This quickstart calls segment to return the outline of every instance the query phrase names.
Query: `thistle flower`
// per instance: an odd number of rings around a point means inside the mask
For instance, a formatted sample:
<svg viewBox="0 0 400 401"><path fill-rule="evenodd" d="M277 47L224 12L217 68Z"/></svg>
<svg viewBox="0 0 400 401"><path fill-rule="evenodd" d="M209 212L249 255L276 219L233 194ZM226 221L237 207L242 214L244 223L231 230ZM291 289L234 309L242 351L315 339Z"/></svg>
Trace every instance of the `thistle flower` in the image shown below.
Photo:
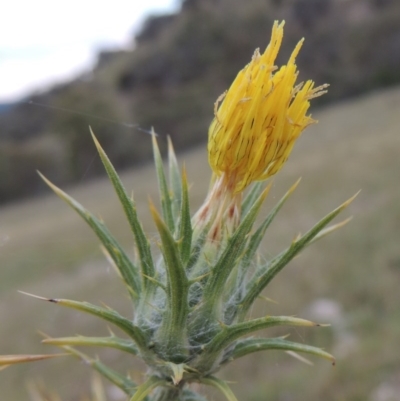
<svg viewBox="0 0 400 401"><path fill-rule="evenodd" d="M276 21L273 26L271 41L263 54L256 50L250 63L240 71L229 90L219 97L215 105L215 116L209 129L209 139L208 146L209 162L214 172L218 177L222 176L228 189L235 194L242 191L252 182L265 180L279 171L289 156L295 141L306 127L316 122L307 114L311 99L326 93L327 84L314 88L314 83L310 80L295 86L297 75L295 60L304 40L299 42L293 51L287 64L278 70L274 64L282 42L284 21L279 25Z"/></svg>
<svg viewBox="0 0 400 401"><path fill-rule="evenodd" d="M331 355L316 347L289 341L282 337L248 337L257 331L274 326L296 326L313 327L322 325L304 319L284 316L247 317L251 306L277 274L306 246L344 224L326 226L351 202L352 198L327 215L306 233L298 237L285 249L267 263L259 263L257 250L268 227L297 185L293 185L256 228L256 220L269 189L262 182L253 184L243 200L243 192L252 182L264 180L277 172L288 157L295 141L305 127L314 122L307 114L310 99L324 93L325 85L314 89L311 81L295 86L297 74L294 62L301 45L297 45L287 65L275 72L274 62L283 37L283 24L274 23L270 45L262 56L257 50L250 64L241 71L219 107L220 99L216 102L215 115L209 131L209 161L214 172L210 191L204 204L192 219L185 171L180 173L171 142L169 142L169 183L166 177L155 134L152 141L161 201L161 215L153 204L150 209L159 233L161 256L154 257L147 237L139 221L134 200L129 197L119 177L98 141L93 137L99 154L120 201L133 234L137 257L133 261L103 223L76 201L43 177L50 187L82 217L101 241L104 251L125 283L134 308L134 319L123 317L117 311L85 302L52 298L38 298L94 315L120 328L128 338L120 338L112 333L109 337L77 337L47 338L43 342L58 346L86 363L125 392L131 401L205 401L203 397L189 387L194 382L216 387L231 401L237 400L226 383L215 376L216 372L226 364L254 352L275 349L312 354L335 362ZM147 379L139 386L129 378L78 350L78 346L110 347L142 359L148 366Z"/></svg>
<svg viewBox="0 0 400 401"><path fill-rule="evenodd" d="M240 71L230 88L217 99L214 109L214 118L209 129L208 153L209 163L215 175L208 199L194 219L194 224L202 227L213 220L213 228L210 232L210 238L218 243L231 234L240 220L241 193L253 182L265 180L279 171L288 158L296 140L307 126L317 122L307 114L311 99L326 94L327 84L314 88L314 82L310 80L296 85L297 71L295 61L303 42L299 42L293 51L286 65L277 70L275 63L282 41L284 23L274 22L270 44L262 54L256 50L250 63Z"/></svg>

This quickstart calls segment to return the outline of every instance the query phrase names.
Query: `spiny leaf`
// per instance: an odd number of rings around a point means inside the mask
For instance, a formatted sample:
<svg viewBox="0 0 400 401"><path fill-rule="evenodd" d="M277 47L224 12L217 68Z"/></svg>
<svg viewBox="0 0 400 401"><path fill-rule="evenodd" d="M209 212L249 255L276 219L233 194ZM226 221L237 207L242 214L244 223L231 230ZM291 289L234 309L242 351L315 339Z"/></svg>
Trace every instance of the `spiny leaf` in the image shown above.
<svg viewBox="0 0 400 401"><path fill-rule="evenodd" d="M298 186L300 179L298 179L295 184L291 187L281 199L271 211L262 223L257 230L251 237L247 247L243 258L241 264L241 269L246 269L251 262L264 236L267 229L285 202Z"/></svg>
<svg viewBox="0 0 400 401"><path fill-rule="evenodd" d="M229 401L238 401L234 394L225 381L223 381L213 376L209 376L201 379L200 382L207 385L212 386L216 388L222 392L227 399Z"/></svg>
<svg viewBox="0 0 400 401"><path fill-rule="evenodd" d="M80 302L71 300L63 299L49 299L48 301L56 303L60 305L72 308L83 311L101 318L112 323L118 327L127 334L134 340L138 347L142 349L146 349L146 339L143 333L139 327L133 325L131 321L123 317L117 312L113 310L99 307L94 305L87 302Z"/></svg>
<svg viewBox="0 0 400 401"><path fill-rule="evenodd" d="M233 342L239 338L259 330L275 326L304 326L306 327L321 326L321 325L308 320L285 316L268 316L266 317L260 318L228 326L224 326L222 330L217 334L215 336L211 342L205 346L202 356L199 359L199 365L195 367L201 371L206 367L210 368L219 357L220 353Z"/></svg>
<svg viewBox="0 0 400 401"><path fill-rule="evenodd" d="M87 302L81 302L72 300L64 299L46 298L20 291L22 293L40 300L46 301L78 310L85 312L98 317L111 323L118 327L132 338L141 350L146 350L146 339L143 333L139 327L133 325L131 321L123 317L117 312L111 309L102 308Z"/></svg>
<svg viewBox="0 0 400 401"><path fill-rule="evenodd" d="M167 139L168 143L168 151L169 171L170 187L172 191L172 209L174 220L177 222L180 216L182 194L181 177L178 164L174 150L172 142L170 137L168 135Z"/></svg>
<svg viewBox="0 0 400 401"><path fill-rule="evenodd" d="M256 231L250 238L247 244L243 257L240 262L236 279L236 290L234 293L235 300L231 307L231 313L226 315L226 323L231 323L235 318L238 311L236 305L242 298L245 285L245 279L249 267L253 260L267 229L285 202L294 191L300 182L300 179L298 179L275 206L267 216Z"/></svg>
<svg viewBox="0 0 400 401"><path fill-rule="evenodd" d="M180 239L179 246L181 258L183 265L186 265L190 257L192 240L192 234L193 232L191 222L190 209L188 191L187 179L185 170L183 170L182 179L182 199L181 204L182 208L180 212L180 220L179 235Z"/></svg>
<svg viewBox="0 0 400 401"><path fill-rule="evenodd" d="M0 355L0 366L6 367L10 365L29 362L34 362L36 361L50 359L68 355L68 354L63 353L65 354L46 354L38 355L30 354L32 355L27 354L15 355Z"/></svg>
<svg viewBox="0 0 400 401"><path fill-rule="evenodd" d="M324 358L332 362L333 366L335 363L335 357L319 348L299 343L288 341L283 338L250 338L242 340L236 344L233 350L228 355L226 359L223 363L229 362L254 352L269 350L277 350L292 351L310 354Z"/></svg>
<svg viewBox="0 0 400 401"><path fill-rule="evenodd" d="M106 226L95 217L79 203L49 181L39 172L39 174L46 183L55 193L75 210L86 222L89 225L100 240L115 263L119 270L126 284L131 289L130 294L137 297L141 290L140 278L138 273L138 269L132 263L117 241L108 230Z"/></svg>
<svg viewBox="0 0 400 401"><path fill-rule="evenodd" d="M189 285L187 277L181 261L178 247L170 231L153 205L150 205L151 212L156 225L159 232L162 244L162 251L164 258L165 265L168 278L167 288L168 304L168 316L163 319L161 332L165 330L165 334L167 342L173 342L167 346L170 350L176 352L169 346L173 344L183 346L185 331L186 319L188 311L187 298Z"/></svg>
<svg viewBox="0 0 400 401"><path fill-rule="evenodd" d="M269 264L266 271L262 274L258 273L249 284L248 291L240 305L239 320L243 320L247 312L255 300L262 291L276 275L284 267L307 245L330 223L333 219L351 203L358 194L358 193L351 198L323 218L311 229L305 234L299 238L295 239L286 251L283 252Z"/></svg>
<svg viewBox="0 0 400 401"><path fill-rule="evenodd" d="M171 199L165 175L162 158L159 150L156 138L154 131L153 130L152 135L153 152L158 182L161 201L162 211L163 217L170 232L175 233L175 223L173 218L172 205Z"/></svg>
<svg viewBox="0 0 400 401"><path fill-rule="evenodd" d="M48 338L41 341L44 343L52 345L63 346L96 346L113 348L136 355L138 354L138 349L132 341L116 337L117 336L103 337L95 337L77 336L72 337Z"/></svg>
<svg viewBox="0 0 400 401"><path fill-rule="evenodd" d="M231 238L228 239L226 247L217 261L211 268L211 272L204 286L201 303L193 317L189 325L191 336L197 342L208 342L218 329L219 323L216 314L221 302L222 297L226 294L224 287L231 274L237 273L237 261L243 250L246 245L246 237L250 231L260 209L270 188L268 186L259 197L233 234ZM204 323L213 328L207 332L203 331ZM195 269L192 273L198 273ZM205 338L204 333L207 333Z"/></svg>
<svg viewBox="0 0 400 401"><path fill-rule="evenodd" d="M136 211L136 206L131 198L127 194L125 189L116 171L91 129L91 134L106 171L112 183L123 208L131 229L134 235L139 255L139 257L142 273L142 277L146 276L153 277L154 275L154 265L148 240L144 232ZM143 285L146 285L147 280L144 280Z"/></svg>

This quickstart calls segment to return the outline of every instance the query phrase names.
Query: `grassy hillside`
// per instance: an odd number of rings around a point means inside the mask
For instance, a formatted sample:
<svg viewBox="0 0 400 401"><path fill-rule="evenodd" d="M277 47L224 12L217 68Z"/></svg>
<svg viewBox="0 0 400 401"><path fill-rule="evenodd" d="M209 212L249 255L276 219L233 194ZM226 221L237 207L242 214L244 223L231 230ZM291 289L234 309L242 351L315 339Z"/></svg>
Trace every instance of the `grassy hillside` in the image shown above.
<svg viewBox="0 0 400 401"><path fill-rule="evenodd" d="M273 224L265 242L263 257L270 258L299 232L303 232L326 213L361 189L361 193L346 215L354 215L354 220L338 232L314 245L292 262L267 290L266 295L278 303L260 302L253 314L284 314L315 318L333 323L331 328L284 331L279 333L290 333L292 339L324 347L338 357L337 367L333 368L325 361L315 361L315 366L308 366L286 355L270 352L246 358L221 373L236 384L232 385L240 400L247 401L318 401L394 401L399 393L400 363L398 341L400 334L400 317L399 313L400 255L399 243L400 221L399 151L400 145L400 87L317 111L314 116L321 122L308 130L300 140L289 162L275 180L266 208L270 207L299 176L303 177L301 184ZM51 297L66 297L111 305L128 316L132 313L128 300L112 270L101 258L96 239L74 213L52 194L46 197L0 209L0 354L49 351L39 345L40 337L35 330L41 330L53 336L79 334L107 334L107 330L90 317L25 297L16 291L20 290ZM90 370L74 360L65 359L8 369L0 374L1 399L16 401L29 399L24 384L27 380L40 378L70 401L87 388ZM71 194L103 218L126 246L130 248L131 238L111 187L106 180L102 179L68 190ZM123 179L127 187L134 190L146 231L151 235L156 232L150 220L147 205L148 196L157 200L154 169L148 166L124 174ZM204 148L181 155L180 159L187 166L193 208L199 206L206 194L210 174ZM107 351L98 354L123 369L128 368L136 379L140 381L140 365ZM118 400L118 394L110 392L110 400Z"/></svg>
<svg viewBox="0 0 400 401"><path fill-rule="evenodd" d="M276 65L286 63L294 47L303 36L306 40L296 61L300 72L299 81L312 79L318 84L331 83L330 93L314 102L327 103L361 95L380 88L400 84L400 2L395 0L176 0L182 7L176 14L150 16L132 42L133 50L108 49L100 52L96 66L72 81L58 85L50 90L30 95L24 100L0 115L0 205L43 192L43 187L34 178L34 172L38 169L61 184L78 183L82 174L92 178L103 173L101 162L94 163L87 172L87 159L92 157L92 146L89 136L82 135L90 124L117 166L122 169L143 163L151 158L151 148L148 142L142 140L142 129L148 130L153 126L159 132L172 135L176 149L187 149L202 142L211 117L215 99L228 88L236 75L250 60L255 48L263 49L268 45L274 20L286 21L284 39Z"/></svg>

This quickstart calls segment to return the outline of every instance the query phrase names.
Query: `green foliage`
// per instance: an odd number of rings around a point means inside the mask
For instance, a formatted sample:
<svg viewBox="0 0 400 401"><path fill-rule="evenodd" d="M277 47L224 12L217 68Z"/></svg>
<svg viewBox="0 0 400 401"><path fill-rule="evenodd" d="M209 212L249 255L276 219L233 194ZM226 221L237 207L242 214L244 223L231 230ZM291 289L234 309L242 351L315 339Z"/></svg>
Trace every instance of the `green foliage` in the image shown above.
<svg viewBox="0 0 400 401"><path fill-rule="evenodd" d="M77 202L43 177L48 185L85 220L100 240L120 274L130 294L135 313L133 321L122 316L111 308L99 307L90 303L63 299L41 299L93 315L114 325L128 335L129 340L112 335L108 337L88 337L84 336L44 339L45 343L59 346L67 352L83 360L131 397L131 401L148 400L151 395L155 401L182 401L196 395L188 392L188 386L195 382L215 387L230 401L237 401L227 383L213 376L222 365L253 352L274 349L307 353L334 361L333 356L318 348L278 338L242 338L264 329L277 326L297 326L310 327L322 325L305 319L285 316L269 316L246 319L248 309L275 275L325 228L328 223L350 203L351 199L329 214L304 235L294 240L288 249L273 259L268 267L256 262L255 253L268 226L297 184L290 189L252 235L252 228L270 188L262 190L258 184L251 190L244 203L246 210L239 225L228 239L217 247L213 246L206 226L196 240L192 230L186 178L185 173L179 181L180 172L171 144L169 146L169 167L171 188L168 184L156 139L153 134L153 147L162 208L162 217L151 203L151 212L159 234L162 257L154 264L149 245L137 216L133 200L128 197L117 173L95 137L93 137L103 163L120 201L135 238L137 260L132 262L122 248L102 222L97 219ZM147 379L137 387L134 382L97 359L93 359L71 346L95 346L113 348L142 359L148 367ZM192 277L195 272L201 272L201 276ZM178 202L180 208L174 206ZM198 255L193 259L194 252Z"/></svg>

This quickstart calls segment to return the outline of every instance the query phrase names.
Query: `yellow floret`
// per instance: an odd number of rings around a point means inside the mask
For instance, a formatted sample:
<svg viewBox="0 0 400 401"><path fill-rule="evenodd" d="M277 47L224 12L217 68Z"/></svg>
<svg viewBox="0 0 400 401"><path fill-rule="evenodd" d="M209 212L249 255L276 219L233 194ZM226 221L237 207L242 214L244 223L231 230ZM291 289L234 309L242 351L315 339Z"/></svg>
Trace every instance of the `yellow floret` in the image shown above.
<svg viewBox="0 0 400 401"><path fill-rule="evenodd" d="M295 59L304 41L299 42L293 51L287 64L276 71L275 61L282 42L284 23L275 23L272 30L271 42L263 54L256 50L249 64L241 70L227 92L220 96L215 105L215 116L209 128L209 140L208 144L209 162L213 170L219 176L224 173L226 180L233 184L233 193L242 192L252 181L263 180L277 173L288 158L295 141L306 127L316 121L306 114L310 104L309 99L324 94L327 84L313 89L314 82L310 80L303 84L295 85L298 74Z"/></svg>

